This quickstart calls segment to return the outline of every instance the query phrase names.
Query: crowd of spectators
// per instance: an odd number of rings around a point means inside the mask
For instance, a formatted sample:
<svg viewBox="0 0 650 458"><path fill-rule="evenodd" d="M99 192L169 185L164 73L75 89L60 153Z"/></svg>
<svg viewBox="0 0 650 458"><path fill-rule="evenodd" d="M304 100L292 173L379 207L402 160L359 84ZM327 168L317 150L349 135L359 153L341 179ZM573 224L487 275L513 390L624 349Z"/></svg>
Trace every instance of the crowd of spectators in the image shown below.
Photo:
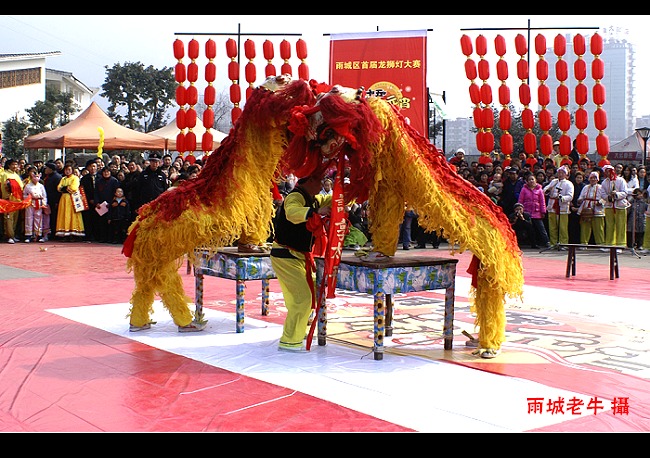
<svg viewBox="0 0 650 458"><path fill-rule="evenodd" d="M90 159L81 167L73 159L35 160L30 163L23 159L0 158L0 181L3 190L2 199L18 201L18 194L22 193L21 199L32 194L32 205L28 208L2 214L4 223L0 225L0 239L11 244L18 242L77 241L123 244L129 226L135 219L139 208L182 181L195 178L203 166L201 159L192 160L179 156L174 159L171 154L160 155L152 151L143 161L127 160L125 156L117 154ZM73 196L82 191L87 207L80 211L75 211Z"/></svg>

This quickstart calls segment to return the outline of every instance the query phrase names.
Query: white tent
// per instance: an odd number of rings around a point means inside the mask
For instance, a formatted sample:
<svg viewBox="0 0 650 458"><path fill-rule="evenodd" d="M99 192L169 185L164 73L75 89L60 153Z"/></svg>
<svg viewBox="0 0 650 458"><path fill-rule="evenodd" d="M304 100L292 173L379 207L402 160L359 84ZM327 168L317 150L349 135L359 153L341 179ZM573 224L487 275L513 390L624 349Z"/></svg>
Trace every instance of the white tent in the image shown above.
<svg viewBox="0 0 650 458"><path fill-rule="evenodd" d="M149 132L150 135L154 135L165 139L165 152L176 151L176 138L180 131L176 124L176 118L174 120L162 128ZM196 136L197 151L201 151L202 136L206 130L202 123L198 122L192 130ZM215 129L211 129L211 133L213 134L213 150L217 149L222 141L228 134L219 131Z"/></svg>
<svg viewBox="0 0 650 458"><path fill-rule="evenodd" d="M636 131L631 135L623 140L611 146L608 158L611 161L638 162L642 163L643 140ZM646 152L646 159L647 157L647 150Z"/></svg>

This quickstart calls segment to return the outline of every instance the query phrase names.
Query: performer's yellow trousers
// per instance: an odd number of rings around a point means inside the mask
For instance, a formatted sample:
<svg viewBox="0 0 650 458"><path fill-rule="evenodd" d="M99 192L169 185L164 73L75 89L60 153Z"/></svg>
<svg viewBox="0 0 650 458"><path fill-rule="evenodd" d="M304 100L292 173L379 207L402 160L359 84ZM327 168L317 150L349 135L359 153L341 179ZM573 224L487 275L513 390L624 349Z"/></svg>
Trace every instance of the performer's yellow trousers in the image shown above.
<svg viewBox="0 0 650 458"><path fill-rule="evenodd" d="M316 293L307 282L305 260L290 258L282 258L271 256L271 263L276 275L282 291L286 307L288 311L284 324L280 344L288 346L301 346L307 332L308 323L311 312L312 298ZM315 273L312 273L312 284L315 285Z"/></svg>
<svg viewBox="0 0 650 458"><path fill-rule="evenodd" d="M595 245L603 245L605 240L604 236L605 218L601 216L602 217L593 217L586 221L580 219L580 240L581 244L588 244L590 239L593 231Z"/></svg>
<svg viewBox="0 0 650 458"><path fill-rule="evenodd" d="M627 209L619 209L605 208L605 243L608 245L626 247L627 241L626 239Z"/></svg>
<svg viewBox="0 0 650 458"><path fill-rule="evenodd" d="M568 222L569 214L559 214L559 219L557 214L548 212L549 234L550 245L564 244L569 244L568 226Z"/></svg>

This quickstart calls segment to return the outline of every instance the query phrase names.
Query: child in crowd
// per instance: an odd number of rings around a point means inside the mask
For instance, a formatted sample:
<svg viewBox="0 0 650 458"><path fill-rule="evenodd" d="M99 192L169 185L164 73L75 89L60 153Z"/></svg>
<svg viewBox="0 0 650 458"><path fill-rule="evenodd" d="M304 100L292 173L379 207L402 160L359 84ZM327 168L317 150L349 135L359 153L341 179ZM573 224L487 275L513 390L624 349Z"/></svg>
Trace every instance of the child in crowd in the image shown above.
<svg viewBox="0 0 650 458"><path fill-rule="evenodd" d="M42 228L43 210L48 204L46 191L44 186L40 181L41 175L34 166L29 173L29 181L25 186L23 192L23 198L32 197L31 205L25 209L24 223L25 233L25 243L29 243L33 240L37 240L43 244L46 240L43 236Z"/></svg>
<svg viewBox="0 0 650 458"><path fill-rule="evenodd" d="M108 221L112 236L110 242L116 244L123 243L126 238L128 228L131 222L130 217L131 213L130 204L124 195L124 190L119 186L115 191L113 199L109 210Z"/></svg>

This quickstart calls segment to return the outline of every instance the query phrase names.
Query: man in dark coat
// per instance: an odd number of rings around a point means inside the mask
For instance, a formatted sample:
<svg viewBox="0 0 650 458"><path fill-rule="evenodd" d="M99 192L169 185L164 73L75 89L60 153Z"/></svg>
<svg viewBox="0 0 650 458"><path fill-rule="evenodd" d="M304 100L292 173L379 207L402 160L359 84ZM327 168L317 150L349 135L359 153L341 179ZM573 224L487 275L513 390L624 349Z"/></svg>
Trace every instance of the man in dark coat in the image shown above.
<svg viewBox="0 0 650 458"><path fill-rule="evenodd" d="M151 153L148 158L150 163L139 175L135 185L136 211L143 205L152 201L169 188L169 183L168 179L164 172L160 170L161 158L158 153Z"/></svg>
<svg viewBox="0 0 650 458"><path fill-rule="evenodd" d="M63 176L57 171L57 166L54 162L48 161L45 165L42 180L46 191L48 206L50 207L49 222L50 233L43 233L44 239L53 239L56 227L59 201L61 197L61 193L58 191L57 187Z"/></svg>
<svg viewBox="0 0 650 458"><path fill-rule="evenodd" d="M85 193L88 204L88 210L81 211L85 232L84 241L97 241L100 237L98 223L98 215L95 209L95 182L97 178L97 173L98 167L96 162L93 158L86 162L86 170L89 172L80 178L80 188L83 188Z"/></svg>

